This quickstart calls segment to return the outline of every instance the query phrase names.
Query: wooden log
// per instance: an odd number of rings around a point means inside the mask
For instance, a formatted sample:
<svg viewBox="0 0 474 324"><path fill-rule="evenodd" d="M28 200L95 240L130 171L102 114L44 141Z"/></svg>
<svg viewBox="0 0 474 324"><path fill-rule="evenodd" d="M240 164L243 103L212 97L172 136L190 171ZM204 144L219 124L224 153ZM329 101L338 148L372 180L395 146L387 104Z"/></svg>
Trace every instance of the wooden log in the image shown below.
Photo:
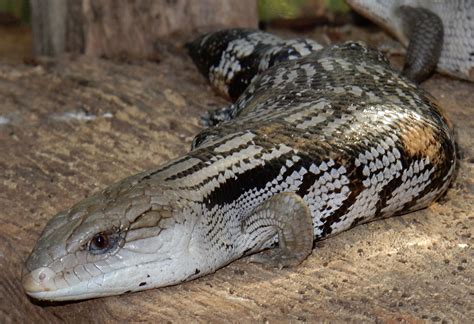
<svg viewBox="0 0 474 324"><path fill-rule="evenodd" d="M34 51L36 55L47 55L54 56L66 51L98 56L112 57L125 55L143 58L153 57L156 50L155 46L160 38L177 33L187 33L204 29L231 27L257 27L258 19L256 0L241 0L237 1L229 0L171 0L165 1L143 0L134 1L116 0L31 0Z"/></svg>

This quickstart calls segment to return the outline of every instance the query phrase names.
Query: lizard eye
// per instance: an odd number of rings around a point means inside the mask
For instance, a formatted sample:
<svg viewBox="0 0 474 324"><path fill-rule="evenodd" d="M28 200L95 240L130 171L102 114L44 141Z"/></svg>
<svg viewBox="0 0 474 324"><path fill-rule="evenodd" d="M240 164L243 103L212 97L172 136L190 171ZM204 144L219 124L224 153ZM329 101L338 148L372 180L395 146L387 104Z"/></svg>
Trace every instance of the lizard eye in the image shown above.
<svg viewBox="0 0 474 324"><path fill-rule="evenodd" d="M120 232L114 232L110 233L104 232L96 233L89 242L87 246L88 251L92 254L97 255L108 253L112 253L118 249L123 242L123 234Z"/></svg>
<svg viewBox="0 0 474 324"><path fill-rule="evenodd" d="M107 234L105 233L99 233L95 235L90 242L89 246L89 250L93 250L95 251L102 250L106 249L109 245L109 239Z"/></svg>
<svg viewBox="0 0 474 324"><path fill-rule="evenodd" d="M95 255L110 254L114 254L124 243L125 233L121 232L114 228L113 228L108 231L103 231L95 234L83 247L89 254Z"/></svg>

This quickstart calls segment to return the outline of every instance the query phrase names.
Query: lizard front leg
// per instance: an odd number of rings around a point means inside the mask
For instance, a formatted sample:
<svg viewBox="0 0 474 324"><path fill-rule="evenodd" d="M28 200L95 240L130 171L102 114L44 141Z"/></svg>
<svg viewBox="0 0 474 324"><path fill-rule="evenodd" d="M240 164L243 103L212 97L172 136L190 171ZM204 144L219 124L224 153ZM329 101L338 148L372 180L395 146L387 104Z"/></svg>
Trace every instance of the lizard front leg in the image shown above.
<svg viewBox="0 0 474 324"><path fill-rule="evenodd" d="M278 247L252 256L250 261L266 264L280 268L294 266L299 264L309 256L312 250L313 240L313 228L311 212L307 204L301 197L294 193L279 193L269 199L258 206L250 216L243 221L241 228L243 233L246 237L247 243L254 247L251 251L258 251L277 235L278 235Z"/></svg>

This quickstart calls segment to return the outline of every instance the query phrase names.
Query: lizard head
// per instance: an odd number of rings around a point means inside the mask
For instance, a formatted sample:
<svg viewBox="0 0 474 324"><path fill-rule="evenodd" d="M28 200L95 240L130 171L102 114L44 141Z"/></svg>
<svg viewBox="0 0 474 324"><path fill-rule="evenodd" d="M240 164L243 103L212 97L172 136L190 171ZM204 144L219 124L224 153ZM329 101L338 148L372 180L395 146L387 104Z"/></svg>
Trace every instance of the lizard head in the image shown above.
<svg viewBox="0 0 474 324"><path fill-rule="evenodd" d="M197 277L203 259L199 251L190 251L189 246L193 236L193 218L186 216L191 214L188 207L182 206L172 190L168 190L156 181L149 181L149 175L141 174L123 180L80 202L68 210L59 213L48 222L34 248L25 263L22 275L22 284L27 294L36 299L53 300L75 300L112 295L170 285Z"/></svg>

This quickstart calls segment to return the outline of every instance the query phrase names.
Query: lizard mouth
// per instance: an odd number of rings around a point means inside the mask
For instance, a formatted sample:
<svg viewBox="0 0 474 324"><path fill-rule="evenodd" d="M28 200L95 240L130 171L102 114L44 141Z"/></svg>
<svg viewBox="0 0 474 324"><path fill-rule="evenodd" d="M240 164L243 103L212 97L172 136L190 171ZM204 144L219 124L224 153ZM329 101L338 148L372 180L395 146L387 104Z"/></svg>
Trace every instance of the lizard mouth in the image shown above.
<svg viewBox="0 0 474 324"><path fill-rule="evenodd" d="M158 261L153 261L138 265L127 266L122 268L113 270L84 280L65 285L64 280L60 277L49 267L39 267L31 271L25 269L22 275L22 283L25 293L35 300L58 301L65 301L80 300L122 294L126 292L133 292L173 285L200 276L195 273L196 266L190 264L178 265L169 262L169 258ZM210 271L202 271L207 273Z"/></svg>
<svg viewBox="0 0 474 324"><path fill-rule="evenodd" d="M53 270L47 267L41 267L30 272L22 273L22 283L24 291L31 297L38 300L61 301L84 299L88 298L97 297L104 295L110 295L110 292L105 292L101 293L97 291L91 291L90 287L102 280L102 276L97 277L90 280L66 287L58 287L55 282L56 274Z"/></svg>
<svg viewBox="0 0 474 324"><path fill-rule="evenodd" d="M50 267L41 267L29 272L26 269L22 275L22 283L25 293L33 299L52 301L62 301L79 300L114 295L124 293L127 289L120 285L107 285L108 282L117 277L126 276L131 267L128 267L94 277L66 286L56 284L58 278L56 273Z"/></svg>

